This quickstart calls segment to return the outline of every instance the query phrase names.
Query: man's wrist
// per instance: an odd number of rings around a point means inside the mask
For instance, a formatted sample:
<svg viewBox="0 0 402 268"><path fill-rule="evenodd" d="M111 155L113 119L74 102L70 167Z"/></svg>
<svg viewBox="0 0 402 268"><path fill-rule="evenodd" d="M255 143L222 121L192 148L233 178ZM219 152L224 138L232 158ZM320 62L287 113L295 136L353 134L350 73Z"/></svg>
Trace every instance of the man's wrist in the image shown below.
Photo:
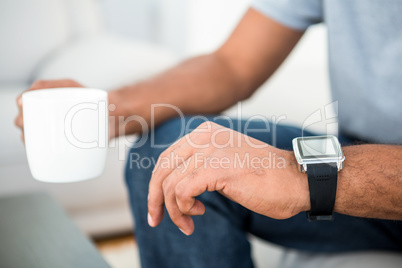
<svg viewBox="0 0 402 268"><path fill-rule="evenodd" d="M128 86L116 90L110 91L108 95L109 99L109 105L114 105L109 108L110 112L108 113L112 116L122 116L125 118L133 114L134 114L134 110L136 105L133 103L135 100L132 95L133 95L135 91L134 86Z"/></svg>
<svg viewBox="0 0 402 268"><path fill-rule="evenodd" d="M308 211L310 210L310 195L307 177L304 173L300 172L300 168L298 164L292 151L286 151L286 159L287 163L286 167L289 173L289 179L293 179L297 189L297 193L294 197L294 203L293 214L295 215L301 212Z"/></svg>
<svg viewBox="0 0 402 268"><path fill-rule="evenodd" d="M115 138L123 134L120 130L119 123L119 117L121 116L125 117L125 116L122 112L122 108L121 93L119 90L116 90L108 92L108 98L109 108L108 106L109 114L109 137L111 138Z"/></svg>
<svg viewBox="0 0 402 268"><path fill-rule="evenodd" d="M151 112L150 109L149 98L140 84L128 86L109 92L109 110L110 122L114 127L114 131L115 135L110 135L113 137L129 134L137 133L149 130L144 128L149 128L150 116ZM137 117L131 121L129 117L134 115ZM146 125L143 124L145 121ZM144 120L139 120L140 118Z"/></svg>

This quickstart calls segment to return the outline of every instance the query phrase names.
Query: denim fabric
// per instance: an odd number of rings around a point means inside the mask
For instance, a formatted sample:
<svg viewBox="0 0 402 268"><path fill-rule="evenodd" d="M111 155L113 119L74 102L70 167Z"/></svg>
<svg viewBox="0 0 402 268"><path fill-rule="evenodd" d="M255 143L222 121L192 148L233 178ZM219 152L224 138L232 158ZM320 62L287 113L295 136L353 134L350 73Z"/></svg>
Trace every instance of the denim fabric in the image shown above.
<svg viewBox="0 0 402 268"><path fill-rule="evenodd" d="M397 221L387 221L353 217L337 214L333 222L307 222L305 213L301 213L287 220L277 220L257 214L226 198L216 192L207 192L198 197L206 205L206 213L202 216L194 216L195 232L190 236L184 235L171 221L166 210L164 218L160 225L154 229L147 225L147 203L148 185L154 165L151 160L156 161L160 153L184 134L182 130L182 121L178 119L173 119L156 128L152 133L146 134L147 141L144 143L140 141L130 151L125 173L131 206L135 222L135 234L139 246L141 262L143 267L252 267L253 263L250 254L250 245L246 235L250 233L269 241L285 247L312 252L340 252L369 250L373 249L384 250L402 251L402 223ZM248 129L261 130L247 133L248 135L270 144L275 143L275 147L291 150L291 140L295 137L302 136L301 129L289 126L267 124L261 121L253 121L248 123ZM208 117L208 119L226 127L231 127L241 132L245 129L246 120L230 120ZM191 127L187 132L195 128L205 120L200 118L188 117L183 121ZM344 146L355 142L348 138L340 136L339 140ZM165 145L157 148L151 144L152 140L159 145ZM142 158L145 168L138 165ZM304 135L314 135L305 132ZM276 132L276 138L271 134Z"/></svg>

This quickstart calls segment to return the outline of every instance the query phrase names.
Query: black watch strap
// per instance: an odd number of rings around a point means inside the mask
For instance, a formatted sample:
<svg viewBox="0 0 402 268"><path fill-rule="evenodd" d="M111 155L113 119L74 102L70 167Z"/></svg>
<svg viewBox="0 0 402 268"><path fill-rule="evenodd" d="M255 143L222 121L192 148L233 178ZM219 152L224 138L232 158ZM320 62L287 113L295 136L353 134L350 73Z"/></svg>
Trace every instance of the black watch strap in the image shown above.
<svg viewBox="0 0 402 268"><path fill-rule="evenodd" d="M317 220L333 220L333 211L335 202L337 183L337 175L338 171L336 163L323 163L319 164L308 164L307 169L308 181L310 193L311 210L307 212L307 216L308 220L312 221Z"/></svg>

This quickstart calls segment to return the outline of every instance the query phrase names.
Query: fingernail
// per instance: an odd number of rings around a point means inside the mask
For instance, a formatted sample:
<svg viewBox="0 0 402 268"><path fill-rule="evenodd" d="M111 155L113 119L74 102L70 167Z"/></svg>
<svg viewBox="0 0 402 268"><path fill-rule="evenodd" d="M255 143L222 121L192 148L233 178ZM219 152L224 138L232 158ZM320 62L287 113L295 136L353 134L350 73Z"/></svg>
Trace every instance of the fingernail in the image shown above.
<svg viewBox="0 0 402 268"><path fill-rule="evenodd" d="M188 236L188 234L183 231L183 230L179 228L180 231L184 234Z"/></svg>
<svg viewBox="0 0 402 268"><path fill-rule="evenodd" d="M154 227L154 222L150 214L148 213L147 217L148 223L151 227Z"/></svg>
<svg viewBox="0 0 402 268"><path fill-rule="evenodd" d="M155 165L152 171L152 173L153 175L156 171L158 167L158 163L157 165Z"/></svg>

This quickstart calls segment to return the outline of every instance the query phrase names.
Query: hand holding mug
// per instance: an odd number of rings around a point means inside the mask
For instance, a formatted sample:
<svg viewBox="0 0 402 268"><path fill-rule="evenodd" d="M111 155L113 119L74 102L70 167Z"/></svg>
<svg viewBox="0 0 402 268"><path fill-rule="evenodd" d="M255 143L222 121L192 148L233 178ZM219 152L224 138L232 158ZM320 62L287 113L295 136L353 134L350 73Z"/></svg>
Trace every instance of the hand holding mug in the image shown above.
<svg viewBox="0 0 402 268"><path fill-rule="evenodd" d="M108 95L106 91L98 89L85 89L79 84L70 80L60 80L56 81L41 81L34 83L30 90L22 94L22 98L17 100L20 108L20 113L16 120L16 124L23 129L28 162L33 176L37 180L49 182L70 182L84 180L96 177L102 174L106 158L108 143Z"/></svg>
<svg viewBox="0 0 402 268"><path fill-rule="evenodd" d="M34 90L50 88L72 87L84 87L84 86L77 82L73 80L68 79L64 79L62 80L39 80L34 82L29 89L25 92ZM19 109L19 112L17 116L14 121L16 126L22 130L21 137L22 141L24 141L24 134L23 115L22 108L23 110L22 95L21 93L17 98L17 105Z"/></svg>

